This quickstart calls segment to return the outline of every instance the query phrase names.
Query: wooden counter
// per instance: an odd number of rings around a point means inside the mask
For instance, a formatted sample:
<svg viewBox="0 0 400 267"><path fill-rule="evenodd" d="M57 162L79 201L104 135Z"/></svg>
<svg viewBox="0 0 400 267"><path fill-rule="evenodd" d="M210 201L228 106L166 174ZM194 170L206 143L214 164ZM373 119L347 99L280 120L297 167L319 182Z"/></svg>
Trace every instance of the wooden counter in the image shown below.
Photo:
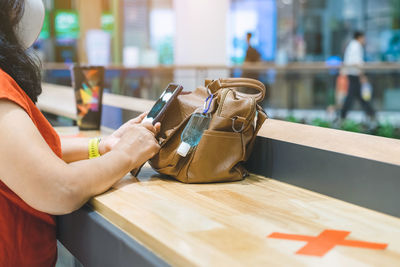
<svg viewBox="0 0 400 267"><path fill-rule="evenodd" d="M254 175L241 182L224 184L198 185L188 185L166 179L162 179L147 168L138 179L128 177L122 182L114 186L113 190L95 198L91 202L92 208L158 255L168 263L175 266L324 266L339 264L343 266L369 265L382 266L398 266L400 262L400 220L395 218L340 201L274 180ZM386 249L381 250L341 246L331 248L322 256L295 254L306 242L268 238L274 232L290 234L316 236L328 229L351 232L345 239L358 240L388 244ZM324 242L336 242L334 238ZM318 245L324 246L323 242Z"/></svg>
<svg viewBox="0 0 400 267"><path fill-rule="evenodd" d="M400 266L400 260L400 195L397 190L400 186L400 140L383 138L273 120L268 120L262 127L248 167L254 174L241 182L203 185L186 185L158 175L146 166L137 178L128 175L109 191L90 200L90 207L59 219L60 239L86 266L157 266L161 265L186 266ZM69 88L46 85L38 105L44 110L73 118L73 91ZM151 108L152 101L105 94L104 100L107 105L141 113ZM135 242L136 254L143 257L138 260L125 254L129 242ZM75 136L79 133L77 128L59 128L60 135ZM89 132L81 135L97 136L99 132ZM98 237L101 231L109 233L102 238ZM94 228L108 223L96 232ZM115 234L117 230L122 233L122 237Z"/></svg>
<svg viewBox="0 0 400 267"><path fill-rule="evenodd" d="M159 175L146 166L137 178L128 175L108 192L93 199L89 203L93 210L169 264L177 266L398 266L400 262L400 219L338 200L272 179L257 175L253 175L243 181L232 183L193 185L183 184ZM316 247L303 254L300 249L308 244L304 240L300 241L276 238L277 233L316 237L322 233L331 233L331 237L316 239ZM341 240L355 240L377 243L378 249L364 248L362 243L354 247L337 244ZM78 133L76 128L58 128L63 135L71 136ZM91 132L89 136L100 134Z"/></svg>

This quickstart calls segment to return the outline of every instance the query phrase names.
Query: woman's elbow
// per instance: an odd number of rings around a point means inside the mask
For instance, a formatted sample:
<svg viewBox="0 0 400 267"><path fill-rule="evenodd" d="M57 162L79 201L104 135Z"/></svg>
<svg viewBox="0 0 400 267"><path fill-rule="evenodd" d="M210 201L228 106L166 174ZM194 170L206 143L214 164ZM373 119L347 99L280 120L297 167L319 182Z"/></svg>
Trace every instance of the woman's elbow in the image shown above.
<svg viewBox="0 0 400 267"><path fill-rule="evenodd" d="M43 193L41 197L37 198L33 202L31 206L36 209L42 212L47 213L51 215L63 215L71 213L78 209L84 205L89 198L84 195L84 190L74 183L67 179L64 182L57 185L49 192Z"/></svg>
<svg viewBox="0 0 400 267"><path fill-rule="evenodd" d="M84 193L83 189L73 183L69 183L58 190L59 192L54 206L49 214L56 215L63 215L71 213L77 210L81 207L87 202L88 198Z"/></svg>

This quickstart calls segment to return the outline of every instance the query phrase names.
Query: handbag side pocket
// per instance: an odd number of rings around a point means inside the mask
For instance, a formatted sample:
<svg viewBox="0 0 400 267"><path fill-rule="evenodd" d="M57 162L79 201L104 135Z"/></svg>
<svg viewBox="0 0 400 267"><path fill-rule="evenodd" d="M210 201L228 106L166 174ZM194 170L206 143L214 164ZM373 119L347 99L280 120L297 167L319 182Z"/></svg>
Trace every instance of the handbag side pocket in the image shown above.
<svg viewBox="0 0 400 267"><path fill-rule="evenodd" d="M201 140L193 153L192 158L185 172L179 174L179 177L186 173L186 182L191 183L223 182L230 181L235 181L243 179L242 168L237 167L238 163L243 159L243 147L241 133L210 130L205 130Z"/></svg>

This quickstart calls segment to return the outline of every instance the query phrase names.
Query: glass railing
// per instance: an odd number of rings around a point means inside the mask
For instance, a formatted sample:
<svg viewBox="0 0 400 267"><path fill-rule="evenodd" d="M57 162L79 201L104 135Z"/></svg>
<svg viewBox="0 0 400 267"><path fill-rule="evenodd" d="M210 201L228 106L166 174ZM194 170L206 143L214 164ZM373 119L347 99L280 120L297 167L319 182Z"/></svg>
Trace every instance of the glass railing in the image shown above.
<svg viewBox="0 0 400 267"><path fill-rule="evenodd" d="M273 118L282 119L328 127L333 127L358 132L363 132L390 137L400 137L400 80L400 64L367 64L363 69L373 89L371 103L377 113L377 120L371 122L362 111L360 105L357 100L346 121L337 121L341 106L338 102L338 79L340 66L329 67L322 63L292 63L285 66L279 66L272 64L261 64L245 66L179 66L144 68L128 68L117 66L106 67L105 88L110 93L156 100L167 84L173 81L183 84L186 90L193 90L196 86L204 84L204 80L208 78L231 77L246 77L258 79L266 85L267 91L266 97L262 105L269 115ZM44 79L47 82L65 85L71 85L69 66L54 64L45 64Z"/></svg>

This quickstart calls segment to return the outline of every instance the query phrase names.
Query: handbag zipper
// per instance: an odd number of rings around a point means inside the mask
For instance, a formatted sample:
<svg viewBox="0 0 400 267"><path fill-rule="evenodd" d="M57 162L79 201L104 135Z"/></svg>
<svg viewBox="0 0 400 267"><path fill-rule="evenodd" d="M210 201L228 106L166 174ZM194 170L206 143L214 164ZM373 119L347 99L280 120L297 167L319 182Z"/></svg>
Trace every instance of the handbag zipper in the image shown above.
<svg viewBox="0 0 400 267"><path fill-rule="evenodd" d="M232 89L225 89L223 92L223 93L221 97L221 101L218 107L217 112L217 114L219 117L222 111L223 104L227 95Z"/></svg>

